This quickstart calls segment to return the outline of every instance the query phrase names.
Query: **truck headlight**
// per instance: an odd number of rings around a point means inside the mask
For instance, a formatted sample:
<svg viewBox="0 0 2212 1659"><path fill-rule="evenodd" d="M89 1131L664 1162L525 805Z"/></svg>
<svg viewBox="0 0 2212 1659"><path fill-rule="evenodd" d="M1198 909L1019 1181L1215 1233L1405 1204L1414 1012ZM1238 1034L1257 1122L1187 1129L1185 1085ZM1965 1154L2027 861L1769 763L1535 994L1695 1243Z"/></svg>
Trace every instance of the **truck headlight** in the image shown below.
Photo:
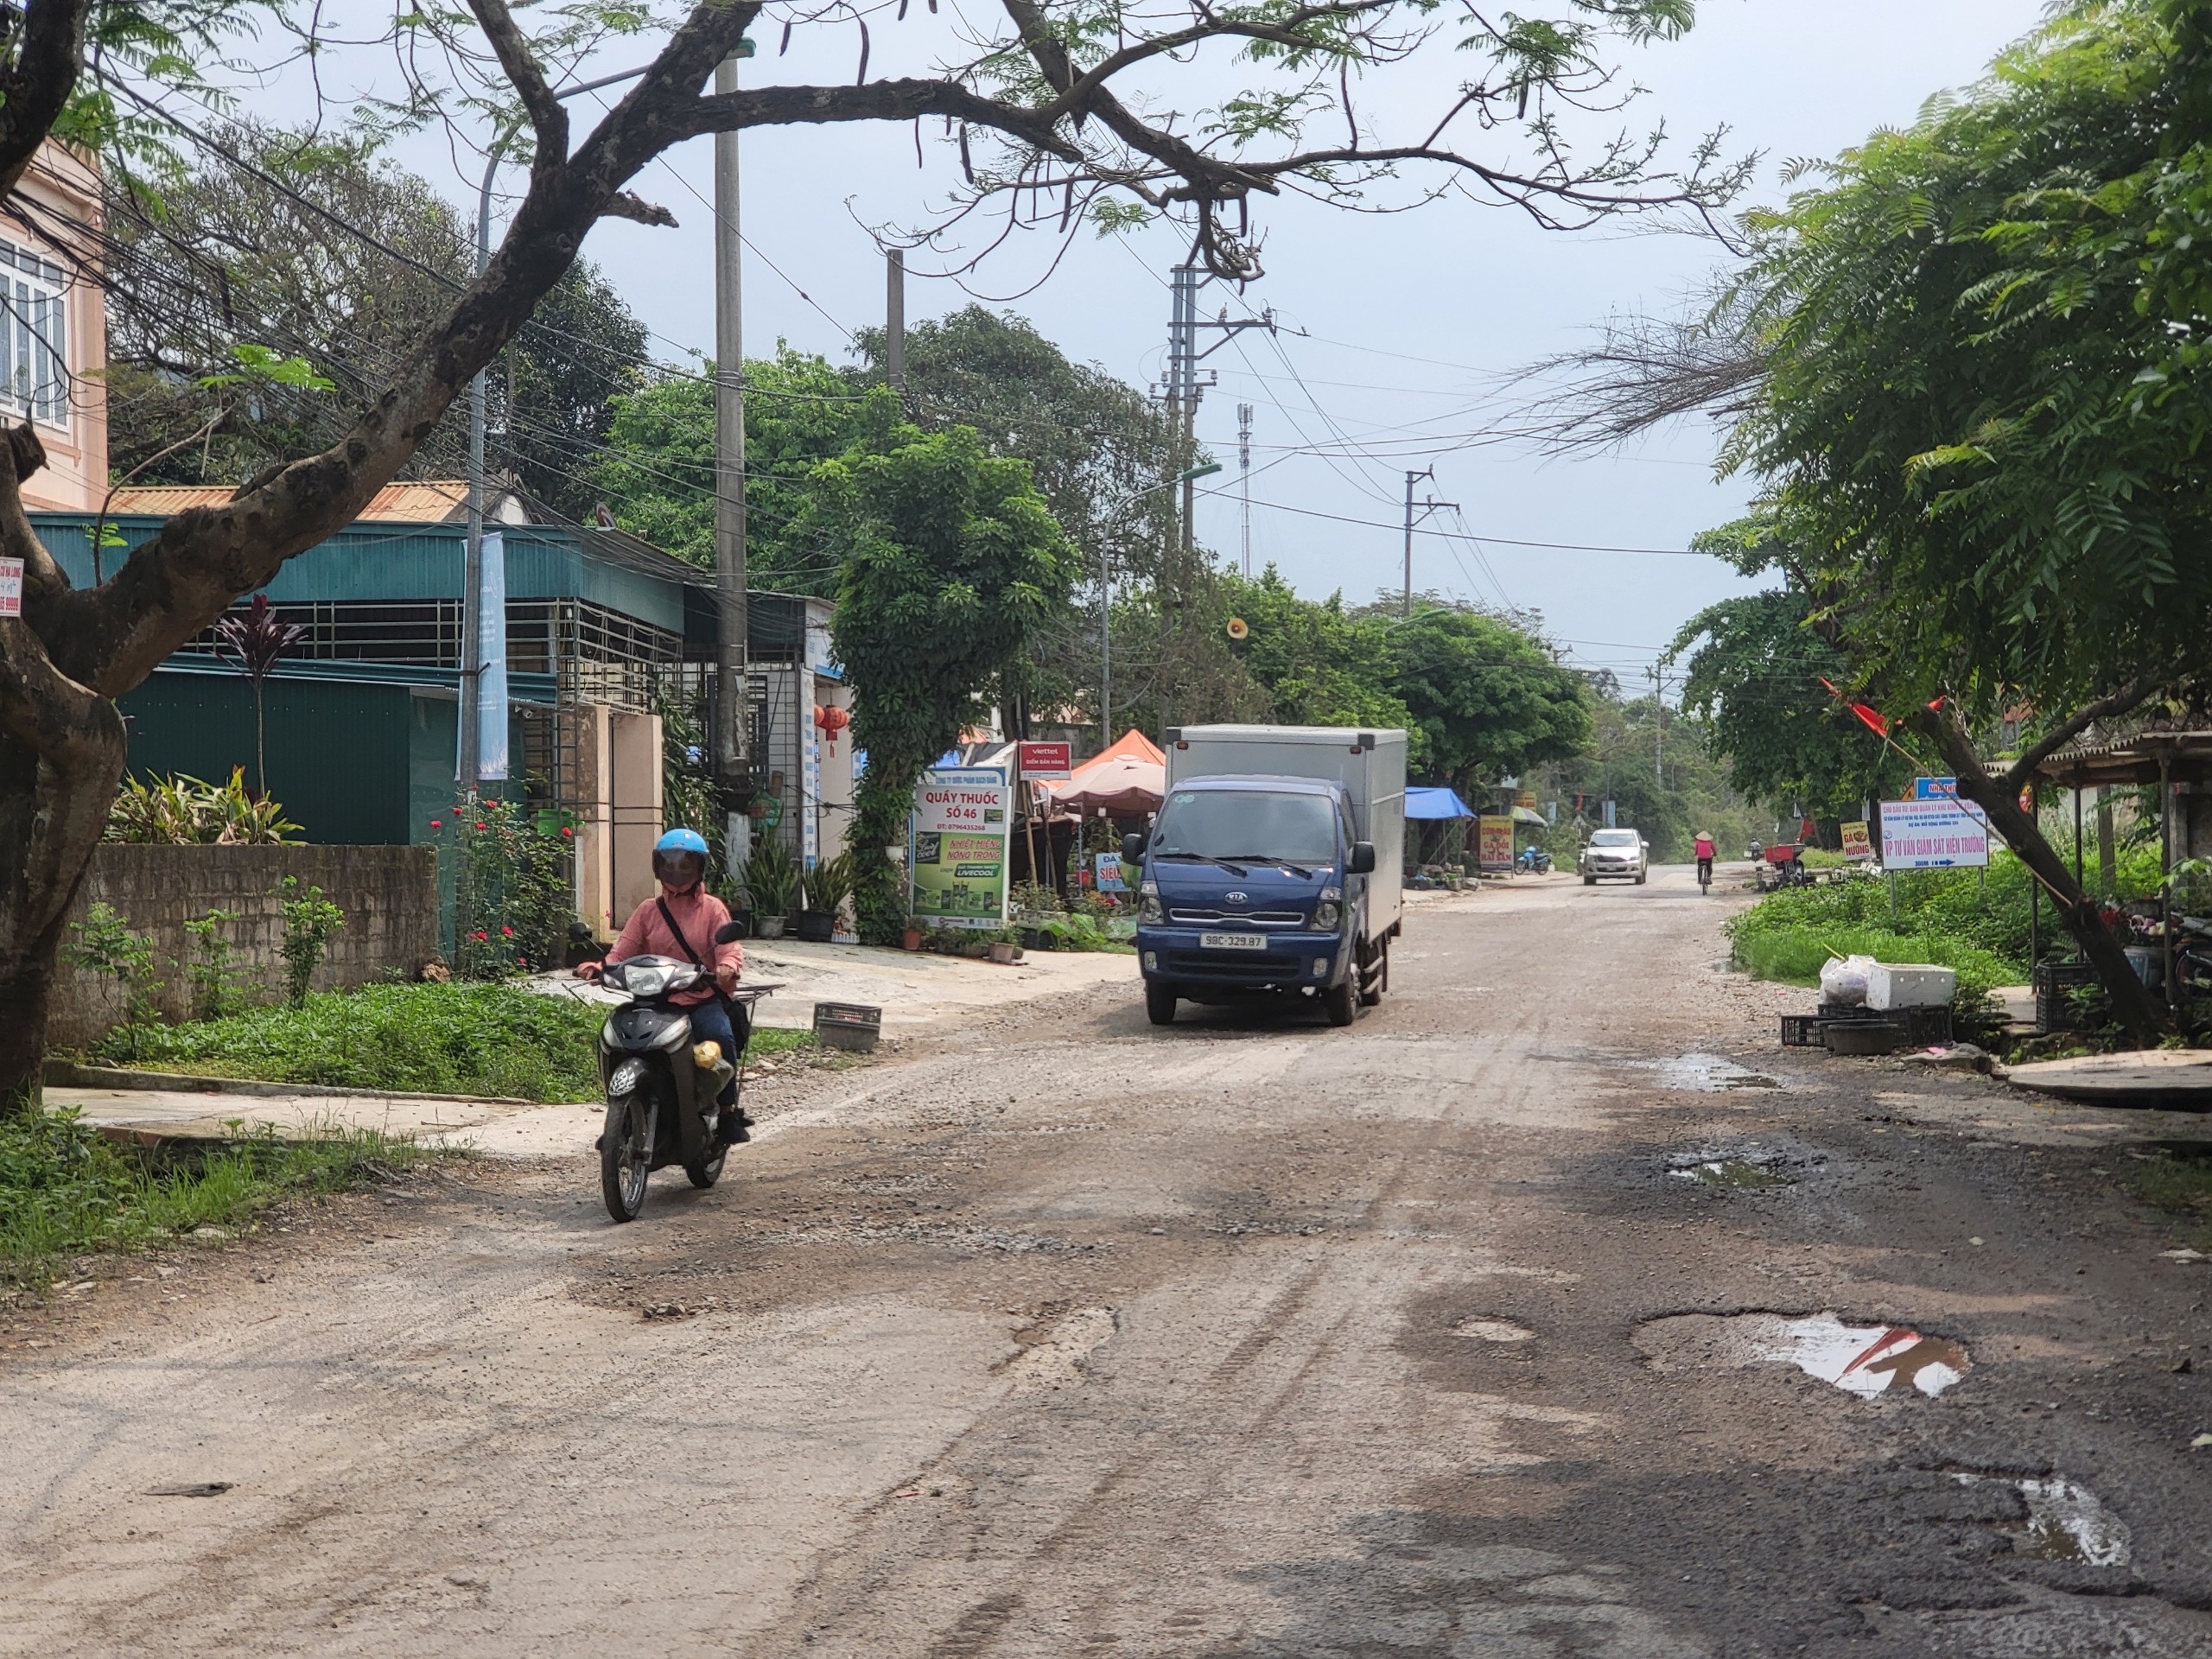
<svg viewBox="0 0 2212 1659"><path fill-rule="evenodd" d="M1338 926L1341 917L1341 906L1336 901L1325 898L1317 904L1313 913L1312 925L1315 930L1333 931Z"/></svg>
<svg viewBox="0 0 2212 1659"><path fill-rule="evenodd" d="M1141 924L1159 925L1165 922L1165 913L1157 886L1147 883L1141 887L1138 920Z"/></svg>

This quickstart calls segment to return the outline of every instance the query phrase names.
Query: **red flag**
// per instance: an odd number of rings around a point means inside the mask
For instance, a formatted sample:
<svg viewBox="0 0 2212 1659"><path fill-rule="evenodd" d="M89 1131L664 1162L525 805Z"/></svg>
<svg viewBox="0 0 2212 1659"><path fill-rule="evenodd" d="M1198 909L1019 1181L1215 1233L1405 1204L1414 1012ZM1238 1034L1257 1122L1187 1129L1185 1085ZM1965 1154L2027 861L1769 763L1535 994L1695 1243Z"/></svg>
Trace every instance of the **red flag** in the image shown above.
<svg viewBox="0 0 2212 1659"><path fill-rule="evenodd" d="M1849 706L1858 718L1878 734L1887 738L1890 728L1888 721L1876 710L1863 703L1853 702Z"/></svg>

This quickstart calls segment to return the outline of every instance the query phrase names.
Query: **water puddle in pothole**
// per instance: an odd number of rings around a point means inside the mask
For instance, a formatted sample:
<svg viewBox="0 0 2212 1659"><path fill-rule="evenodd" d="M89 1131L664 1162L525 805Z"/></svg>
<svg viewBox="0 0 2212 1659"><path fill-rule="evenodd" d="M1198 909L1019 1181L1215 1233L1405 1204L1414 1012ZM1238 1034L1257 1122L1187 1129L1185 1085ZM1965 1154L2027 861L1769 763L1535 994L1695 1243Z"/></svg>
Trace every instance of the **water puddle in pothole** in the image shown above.
<svg viewBox="0 0 2212 1659"><path fill-rule="evenodd" d="M1792 1185L1793 1179L1758 1162L1744 1158L1707 1159L1694 1158L1685 1160L1679 1160L1669 1165L1669 1175L1711 1187L1749 1190Z"/></svg>
<svg viewBox="0 0 2212 1659"><path fill-rule="evenodd" d="M1865 1399L1910 1389L1933 1398L1962 1379L1971 1364L1962 1344L1899 1325L1849 1325L1830 1313L1802 1317L1756 1312L1735 1316L1680 1315L1648 1321L1637 1332L1637 1344L1657 1370L1673 1370L1784 1363Z"/></svg>
<svg viewBox="0 0 2212 1659"><path fill-rule="evenodd" d="M1535 1332L1511 1321L1493 1318L1469 1318L1453 1326L1453 1333L1459 1336L1495 1343L1519 1343L1533 1339Z"/></svg>
<svg viewBox="0 0 2212 1659"><path fill-rule="evenodd" d="M1715 1092L1749 1089L1779 1089L1783 1085L1776 1078L1748 1069L1720 1055L1705 1052L1693 1052L1663 1059L1636 1063L1656 1072L1662 1087L1687 1091Z"/></svg>
<svg viewBox="0 0 2212 1659"><path fill-rule="evenodd" d="M2009 1534L2016 1554L2031 1559L2102 1567L2125 1566L2131 1558L2131 1535L2127 1526L2088 1489L2063 1477L2022 1479L1956 1472L1951 1478L1964 1485L1994 1482L2018 1489L2026 1506L2025 1530Z"/></svg>

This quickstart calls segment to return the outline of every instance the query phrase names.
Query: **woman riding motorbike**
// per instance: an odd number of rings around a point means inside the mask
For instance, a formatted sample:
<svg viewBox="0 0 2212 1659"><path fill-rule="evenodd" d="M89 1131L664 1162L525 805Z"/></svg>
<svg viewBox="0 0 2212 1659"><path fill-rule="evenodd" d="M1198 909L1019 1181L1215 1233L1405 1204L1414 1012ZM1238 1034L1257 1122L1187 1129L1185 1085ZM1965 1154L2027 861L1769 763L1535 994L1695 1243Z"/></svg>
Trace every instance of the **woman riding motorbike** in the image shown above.
<svg viewBox="0 0 2212 1659"><path fill-rule="evenodd" d="M743 964L742 949L735 941L716 944L715 933L731 919L726 905L702 887L709 849L702 836L686 827L664 832L653 849L652 867L662 892L638 906L603 961L607 965L648 954L690 962L712 973L712 983L677 994L669 1000L688 1009L695 1042L715 1041L734 1065L741 1056L728 997L735 988ZM752 1121L741 1111L722 1112L722 1139L733 1142L747 1141ZM604 964L587 960L575 969L581 978L596 980ZM728 1109L736 1098L734 1077L722 1090L720 1104Z"/></svg>

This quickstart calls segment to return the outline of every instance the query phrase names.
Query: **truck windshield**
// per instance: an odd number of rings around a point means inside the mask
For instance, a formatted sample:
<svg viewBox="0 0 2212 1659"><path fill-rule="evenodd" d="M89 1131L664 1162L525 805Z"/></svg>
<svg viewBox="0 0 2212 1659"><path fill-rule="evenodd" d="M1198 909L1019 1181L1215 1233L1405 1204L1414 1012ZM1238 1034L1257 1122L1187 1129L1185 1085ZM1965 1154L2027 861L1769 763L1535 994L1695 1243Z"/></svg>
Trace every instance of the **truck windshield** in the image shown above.
<svg viewBox="0 0 2212 1659"><path fill-rule="evenodd" d="M1322 795L1242 790L1179 791L1171 795L1160 817L1151 849L1154 856L1243 860L1256 862L1327 866L1337 858L1336 817L1332 802Z"/></svg>

